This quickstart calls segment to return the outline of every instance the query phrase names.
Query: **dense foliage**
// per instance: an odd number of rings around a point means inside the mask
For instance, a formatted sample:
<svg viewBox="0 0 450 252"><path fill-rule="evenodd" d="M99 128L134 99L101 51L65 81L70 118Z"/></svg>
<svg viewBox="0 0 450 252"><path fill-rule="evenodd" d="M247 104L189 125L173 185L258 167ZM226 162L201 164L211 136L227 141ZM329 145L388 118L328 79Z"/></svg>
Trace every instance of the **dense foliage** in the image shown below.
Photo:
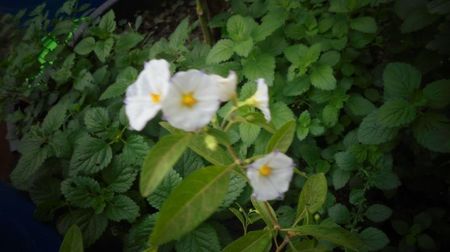
<svg viewBox="0 0 450 252"><path fill-rule="evenodd" d="M260 0L230 0L228 9L209 20L209 26L220 31L220 37L211 47L192 35L200 23L185 18L169 38L153 38L139 32L141 18L134 23L118 24L112 11L90 24L88 31L73 49L65 43L77 25L73 18L85 8L75 8L75 1L67 1L54 19L49 20L42 5L29 13L25 31L16 41L8 58L2 61L1 101L3 118L14 125L21 157L10 177L15 188L27 191L37 207L36 217L44 221L55 221L59 232L70 234L63 246L82 235L86 249L100 239L121 239L124 251L141 251L155 245L162 251L265 251L285 246L288 251L329 251L336 247L364 251L445 250L450 227L446 226L449 186L450 122L448 108L450 101L449 52L450 2L443 0L421 1L334 0L330 1ZM249 98L256 90L255 79L264 78L269 85L272 120L268 124L258 111L250 107L238 108L229 119L232 101L222 106L211 126L195 134L182 132L155 118L142 132L129 130L123 104L125 90L134 82L145 61L161 57L170 62L173 72L193 68L224 76L232 69L239 75L239 101ZM285 152L295 160L298 170L283 200L260 202L251 199L252 189L238 168L275 149ZM49 50L42 65L38 61L45 46L40 40L47 35L59 43L56 49ZM228 119L227 128L219 126ZM236 168L232 163L241 159Z"/></svg>

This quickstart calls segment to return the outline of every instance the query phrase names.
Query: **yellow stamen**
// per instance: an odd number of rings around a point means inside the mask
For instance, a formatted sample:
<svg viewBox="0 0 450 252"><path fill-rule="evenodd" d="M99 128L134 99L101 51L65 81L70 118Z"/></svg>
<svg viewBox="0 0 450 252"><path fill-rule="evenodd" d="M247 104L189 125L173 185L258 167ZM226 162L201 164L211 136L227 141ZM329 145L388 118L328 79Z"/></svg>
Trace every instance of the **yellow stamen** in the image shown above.
<svg viewBox="0 0 450 252"><path fill-rule="evenodd" d="M269 176L272 172L272 168L265 164L263 165L259 168L259 172L261 176Z"/></svg>
<svg viewBox="0 0 450 252"><path fill-rule="evenodd" d="M150 93L150 96L153 103L159 103L160 101L160 95L156 93Z"/></svg>
<svg viewBox="0 0 450 252"><path fill-rule="evenodd" d="M190 107L194 106L197 102L197 100L193 97L193 93L191 92L187 93L186 93L182 95L182 99L181 101L182 105L187 106L185 107Z"/></svg>

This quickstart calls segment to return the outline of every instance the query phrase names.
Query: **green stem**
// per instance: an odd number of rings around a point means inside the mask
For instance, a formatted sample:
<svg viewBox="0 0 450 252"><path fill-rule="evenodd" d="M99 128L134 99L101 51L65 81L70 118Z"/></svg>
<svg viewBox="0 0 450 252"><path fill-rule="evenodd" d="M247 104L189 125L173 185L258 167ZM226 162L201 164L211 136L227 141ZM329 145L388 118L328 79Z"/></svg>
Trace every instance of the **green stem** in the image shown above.
<svg viewBox="0 0 450 252"><path fill-rule="evenodd" d="M211 32L208 26L207 16L208 10L207 6L204 2L200 0L196 0L196 9L197 15L199 19L200 24L204 38L205 42L209 45L212 45L213 41Z"/></svg>

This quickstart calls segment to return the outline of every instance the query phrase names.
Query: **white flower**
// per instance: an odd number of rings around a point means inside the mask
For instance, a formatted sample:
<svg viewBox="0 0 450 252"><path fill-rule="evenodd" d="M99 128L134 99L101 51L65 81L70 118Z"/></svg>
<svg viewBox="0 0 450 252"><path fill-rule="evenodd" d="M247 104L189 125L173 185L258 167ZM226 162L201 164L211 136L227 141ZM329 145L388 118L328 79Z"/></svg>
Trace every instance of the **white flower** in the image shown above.
<svg viewBox="0 0 450 252"><path fill-rule="evenodd" d="M235 72L231 70L227 78L224 78L218 75L209 75L214 79L212 80L218 82L218 87L219 97L220 101L224 102L229 100L236 96L237 76Z"/></svg>
<svg viewBox="0 0 450 252"><path fill-rule="evenodd" d="M269 108L269 102L268 87L263 78L262 80L261 78L257 80L257 90L253 96L248 99L248 104L257 108L261 110L266 120L269 121L271 120L271 114Z"/></svg>
<svg viewBox="0 0 450 252"><path fill-rule="evenodd" d="M247 176L253 189L253 195L257 200L264 201L283 198L284 193L289 189L289 184L293 175L294 163L292 159L280 152L273 152L257 160L248 167L247 172Z"/></svg>
<svg viewBox="0 0 450 252"><path fill-rule="evenodd" d="M161 108L161 103L167 94L169 87L170 72L169 69L169 63L164 60L151 60L145 64L144 68L139 75L136 81L126 89L125 111L132 129L141 130L145 127L146 123L154 117Z"/></svg>
<svg viewBox="0 0 450 252"><path fill-rule="evenodd" d="M194 131L208 124L216 112L219 106L219 101L218 86L211 76L197 70L190 70L186 72L179 72L172 77L170 88L166 98L162 103L162 108L165 118L174 127L188 131Z"/></svg>

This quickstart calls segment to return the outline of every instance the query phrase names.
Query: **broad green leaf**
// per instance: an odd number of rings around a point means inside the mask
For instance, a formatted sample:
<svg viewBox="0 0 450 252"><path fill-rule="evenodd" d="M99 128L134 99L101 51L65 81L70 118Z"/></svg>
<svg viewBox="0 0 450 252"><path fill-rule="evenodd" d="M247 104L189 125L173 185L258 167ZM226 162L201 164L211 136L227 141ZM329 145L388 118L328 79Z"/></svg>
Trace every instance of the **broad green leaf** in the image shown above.
<svg viewBox="0 0 450 252"><path fill-rule="evenodd" d="M332 174L332 183L335 189L338 190L342 188L346 185L350 178L351 172L344 170L340 169L336 169Z"/></svg>
<svg viewBox="0 0 450 252"><path fill-rule="evenodd" d="M124 195L116 195L107 205L105 209L105 214L110 220L117 221L126 220L131 223L139 216L139 206L130 198Z"/></svg>
<svg viewBox="0 0 450 252"><path fill-rule="evenodd" d="M285 49L284 52L287 59L296 66L300 68L300 73L302 74L306 72L306 68L319 59L320 54L321 50L321 46L320 43L316 43L309 47L306 46L302 44L290 46Z"/></svg>
<svg viewBox="0 0 450 252"><path fill-rule="evenodd" d="M169 241L179 238L195 228L212 214L221 204L226 194L229 181L229 168L214 166L212 167L207 167L195 171L182 181L182 182L169 196L161 208L155 227L151 236L151 243L157 245L163 244Z"/></svg>
<svg viewBox="0 0 450 252"><path fill-rule="evenodd" d="M93 87L94 87L94 83L95 81L92 75L88 70L84 69L78 74L74 82L74 89L82 92Z"/></svg>
<svg viewBox="0 0 450 252"><path fill-rule="evenodd" d="M137 135L133 135L129 136L124 144L123 151L123 156L124 160L126 163L140 166L142 163L149 149L148 139L147 141L143 136Z"/></svg>
<svg viewBox="0 0 450 252"><path fill-rule="evenodd" d="M394 100L389 100L379 108L377 115L378 115L378 121L381 126L390 128L395 127L403 126L409 124L414 120L416 116L416 112L414 106L404 100L400 99L392 99Z"/></svg>
<svg viewBox="0 0 450 252"><path fill-rule="evenodd" d="M83 246L83 241L82 234L80 228L76 225L72 225L67 231L65 235L59 250L59 252L82 252L84 251Z"/></svg>
<svg viewBox="0 0 450 252"><path fill-rule="evenodd" d="M339 52L334 50L330 50L332 51L328 51L322 54L318 62L325 65L335 66L340 60L341 56Z"/></svg>
<svg viewBox="0 0 450 252"><path fill-rule="evenodd" d="M415 138L419 144L423 146L432 151L438 152L449 153L450 151L450 120L442 114L439 114L431 112L427 112L419 117L417 121L413 125L413 133Z"/></svg>
<svg viewBox="0 0 450 252"><path fill-rule="evenodd" d="M250 36L252 32L252 31L256 26L256 24L251 18L247 17L243 17L239 15L234 15L228 19L226 27L229 36L235 41L242 41L247 40Z"/></svg>
<svg viewBox="0 0 450 252"><path fill-rule="evenodd" d="M333 74L333 70L331 66L325 65L317 65L319 66L313 68L312 71L310 78L312 85L322 90L332 90L336 88L336 80Z"/></svg>
<svg viewBox="0 0 450 252"><path fill-rule="evenodd" d="M153 228L157 218L158 214L154 213L155 214L148 215L143 218L139 221L135 222L131 227L128 233L127 238L125 241L125 251L129 252L136 251L144 251L150 247L148 240Z"/></svg>
<svg viewBox="0 0 450 252"><path fill-rule="evenodd" d="M403 33L409 33L417 31L422 29L430 25L436 20L437 16L432 15L425 9L427 8L418 8L407 14L407 15L400 27L400 31Z"/></svg>
<svg viewBox="0 0 450 252"><path fill-rule="evenodd" d="M63 101L61 101L50 109L47 114L43 121L41 126L44 132L48 134L52 134L62 126L65 120L66 112L68 107L67 102Z"/></svg>
<svg viewBox="0 0 450 252"><path fill-rule="evenodd" d="M224 200L221 205L221 209L222 209L230 207L232 203L236 201L237 198L241 195L244 190L245 186L247 185L247 181L245 177L237 172L234 171L230 173L230 178L228 188L228 190L225 196Z"/></svg>
<svg viewBox="0 0 450 252"><path fill-rule="evenodd" d="M423 93L425 97L428 101L428 105L433 108L444 108L450 104L450 80L439 80L428 84L426 86L423 90Z"/></svg>
<svg viewBox="0 0 450 252"><path fill-rule="evenodd" d="M215 229L211 225L203 224L197 228L186 235L176 242L175 247L177 251L190 252L219 252L221 249L219 237Z"/></svg>
<svg viewBox="0 0 450 252"><path fill-rule="evenodd" d="M112 191L118 193L123 193L129 190L133 184L136 178L137 172L136 168L128 164L126 161L125 155L116 155L113 160L111 165L103 170L102 170L101 174L104 181L108 186L107 188Z"/></svg>
<svg viewBox="0 0 450 252"><path fill-rule="evenodd" d="M269 230L259 230L257 231L250 231L245 235L234 241L226 247L224 248L223 252L238 252L236 251L245 252L266 252L271 244L272 236Z"/></svg>
<svg viewBox="0 0 450 252"><path fill-rule="evenodd" d="M384 95L386 100L397 98L401 98L407 100L411 98L416 90L419 88L421 80L421 73L417 69L412 66L408 64L402 63L389 63L386 67L383 73L384 89Z"/></svg>
<svg viewBox="0 0 450 252"><path fill-rule="evenodd" d="M174 32L170 35L169 40L169 45L173 48L179 48L183 46L188 38L190 34L189 35L191 28L190 30L189 23L189 18L184 18L179 24L176 28Z"/></svg>
<svg viewBox="0 0 450 252"><path fill-rule="evenodd" d="M280 11L273 11L271 12L270 12L262 18L262 23L255 29L253 34L254 36L255 41L262 41L265 39L284 24L287 17L287 16L284 12Z"/></svg>
<svg viewBox="0 0 450 252"><path fill-rule="evenodd" d="M183 135L171 135L161 138L156 145L151 148L147 155L141 168L140 181L140 191L142 196L146 197L154 191L166 175L181 156L186 149L192 136L191 134L185 134Z"/></svg>
<svg viewBox="0 0 450 252"><path fill-rule="evenodd" d="M117 41L115 48L115 51L118 52L124 53L133 48L140 42L144 39L144 36L136 32L126 32L124 33L119 35Z"/></svg>
<svg viewBox="0 0 450 252"><path fill-rule="evenodd" d="M96 41L95 40L93 37L88 37L86 38L85 38L78 43L77 44L74 49L75 52L80 55L86 55L93 51L95 48Z"/></svg>
<svg viewBox="0 0 450 252"><path fill-rule="evenodd" d="M377 29L377 25L375 19L372 17L358 17L354 19L353 18L350 24L351 28L358 31L366 33L376 33Z"/></svg>
<svg viewBox="0 0 450 252"><path fill-rule="evenodd" d="M339 152L334 155L334 157L339 168L346 171L351 171L357 169L357 161L354 155L348 151L344 151L346 152Z"/></svg>
<svg viewBox="0 0 450 252"><path fill-rule="evenodd" d="M107 166L110 162L112 158L112 150L110 145L100 139L88 136L84 136L77 142L70 162L70 170L71 174L75 174L80 171L89 174L95 173L101 170Z"/></svg>
<svg viewBox="0 0 450 252"><path fill-rule="evenodd" d="M157 209L161 209L160 208L166 199L172 191L175 188L181 183L182 179L180 175L174 170L170 170L169 172L164 178L157 188L147 197L147 201L148 201L150 205Z"/></svg>
<svg viewBox="0 0 450 252"><path fill-rule="evenodd" d="M125 69L121 70L121 71L118 75L116 81L105 90L101 95L99 99L102 100L108 99L120 96L122 96L125 92L128 86L132 84L135 80L138 74L136 69L132 67L126 67Z"/></svg>
<svg viewBox="0 0 450 252"><path fill-rule="evenodd" d="M365 244L357 235L350 232L338 226L314 225L302 225L289 230L302 236L309 235L319 240L329 241L337 245L343 246L343 247L358 251L365 248Z"/></svg>
<svg viewBox="0 0 450 252"><path fill-rule="evenodd" d="M209 64L219 63L227 60L230 59L234 52L234 42L230 40L226 39L222 39L217 42L212 48L209 53L206 60Z"/></svg>
<svg viewBox="0 0 450 252"><path fill-rule="evenodd" d="M373 103L360 95L356 94L352 94L346 102L345 104L345 108L352 114L356 116L365 116L369 114L374 110L376 109L376 108Z"/></svg>
<svg viewBox="0 0 450 252"><path fill-rule="evenodd" d="M176 165L175 164L175 169L182 177L186 177L191 173L196 170L205 166L202 158L193 151L191 149L187 149L183 154Z"/></svg>
<svg viewBox="0 0 450 252"><path fill-rule="evenodd" d="M380 204L375 204L373 205L372 205L366 210L365 215L368 219L374 222L382 222L388 219L392 214L392 210L388 207L384 205Z"/></svg>
<svg viewBox="0 0 450 252"><path fill-rule="evenodd" d="M103 30L105 32L110 33L114 32L115 28L116 28L115 15L113 11L111 10L104 15L102 17L99 24L99 28Z"/></svg>
<svg viewBox="0 0 450 252"><path fill-rule="evenodd" d="M95 45L94 51L98 58L101 62L105 62L106 58L110 55L112 48L113 48L114 40L113 38L109 38L103 41L97 41Z"/></svg>
<svg viewBox="0 0 450 252"><path fill-rule="evenodd" d="M392 139L396 136L398 131L397 128L390 128L384 127L379 123L378 116L378 110L374 110L374 111L365 117L361 123L358 129L358 139L361 143L366 144L380 144L388 141Z"/></svg>
<svg viewBox="0 0 450 252"><path fill-rule="evenodd" d="M389 239L384 232L376 228L370 227L365 229L360 233L360 235L361 239L366 243L369 249L369 251L377 251L383 248L389 243Z"/></svg>
<svg viewBox="0 0 450 252"><path fill-rule="evenodd" d="M351 220L351 216L349 211L345 205L339 203L328 209L328 214L331 218L335 222L338 224L347 224Z"/></svg>
<svg viewBox="0 0 450 252"><path fill-rule="evenodd" d="M234 46L233 48L237 55L238 54L240 56L247 57L253 48L254 44L252 39L250 37L249 39L239 42L235 42Z"/></svg>
<svg viewBox="0 0 450 252"><path fill-rule="evenodd" d="M250 123L241 123L240 125L239 123L239 128L240 136L242 140L246 145L250 145L254 143L260 132L261 129L262 128L257 125Z"/></svg>
<svg viewBox="0 0 450 252"><path fill-rule="evenodd" d="M60 232L64 232L67 229L74 224L78 225L82 231L83 237L83 241L86 247L90 246L94 242L101 236L106 229L108 223L108 219L102 214L96 214L92 211L89 211L85 209L76 209L69 212L60 219L58 226Z"/></svg>
<svg viewBox="0 0 450 252"><path fill-rule="evenodd" d="M325 126L330 127L334 126L338 122L339 116L339 108L338 108L333 104L327 104L322 111L322 121Z"/></svg>
<svg viewBox="0 0 450 252"><path fill-rule="evenodd" d="M293 140L295 134L296 128L296 126L295 121L288 121L288 122L275 132L275 133L271 138L268 143L266 147L266 152L269 153L275 151L286 152L289 148Z"/></svg>
<svg viewBox="0 0 450 252"><path fill-rule="evenodd" d="M272 116L272 118L271 123L276 127L274 128L279 129L286 124L286 122L294 120L295 122L296 118L294 114L290 108L283 102L278 102L270 105L270 109Z"/></svg>
<svg viewBox="0 0 450 252"><path fill-rule="evenodd" d="M262 53L254 53L252 52L247 59L242 59L243 73L249 80L253 81L262 78L266 81L267 85L271 86L274 79L275 61L274 57L270 55Z"/></svg>
<svg viewBox="0 0 450 252"><path fill-rule="evenodd" d="M91 132L99 132L107 129L107 128L110 124L110 120L108 112L105 108L99 107L95 107L97 108L92 108L87 111L84 117L84 122L86 126L87 129Z"/></svg>
<svg viewBox="0 0 450 252"><path fill-rule="evenodd" d="M328 187L326 178L323 173L320 173L309 176L304 185L300 194L297 211L297 215L301 215L306 211L311 214L317 212L322 206L325 202L327 194Z"/></svg>
<svg viewBox="0 0 450 252"><path fill-rule="evenodd" d="M251 202L253 206L267 226L272 229L274 228L274 219L276 223L277 222L278 222L276 213L275 212L270 204L266 201L259 201L252 197Z"/></svg>
<svg viewBox="0 0 450 252"><path fill-rule="evenodd" d="M392 190L396 188L401 184L399 179L397 175L393 172L389 170L385 169L383 170L377 171L373 177L372 177L371 181L374 185L376 187L379 189L384 190Z"/></svg>
<svg viewBox="0 0 450 252"><path fill-rule="evenodd" d="M61 190L65 197L72 205L77 207L84 208L93 207L98 197L100 196L101 190L100 184L92 178L88 177L73 177L63 181L61 184Z"/></svg>

